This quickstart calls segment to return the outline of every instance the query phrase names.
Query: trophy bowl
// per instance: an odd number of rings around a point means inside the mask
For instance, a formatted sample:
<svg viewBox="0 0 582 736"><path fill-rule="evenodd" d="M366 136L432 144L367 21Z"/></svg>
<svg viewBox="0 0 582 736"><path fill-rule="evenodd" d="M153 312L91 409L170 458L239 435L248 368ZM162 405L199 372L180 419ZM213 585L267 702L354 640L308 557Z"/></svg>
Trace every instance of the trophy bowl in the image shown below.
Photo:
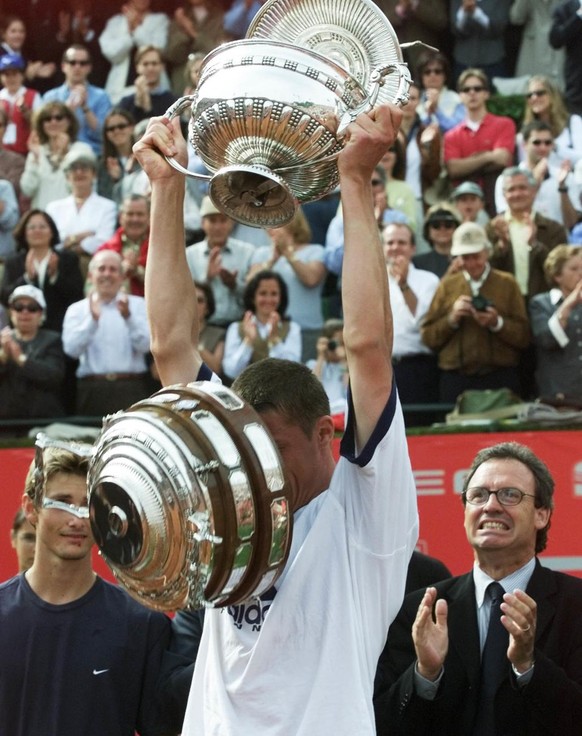
<svg viewBox="0 0 582 736"><path fill-rule="evenodd" d="M256 227L279 227L291 219L298 204L313 201L332 191L339 183L336 159L343 146L343 136L349 124L361 113L372 109L386 77L392 73L399 77L394 102L406 103L410 78L405 64L398 63L372 70L367 77L369 86L364 87L348 70L317 52L284 42L252 38L224 44L208 54L203 61L199 84L195 94L178 100L166 113L169 118L176 117L190 107L191 117L188 127L189 141L210 171L209 195L219 209L239 222ZM200 178L169 158L169 162L184 174Z"/></svg>
<svg viewBox="0 0 582 736"><path fill-rule="evenodd" d="M148 607L163 611L232 605L270 589L285 564L290 544L292 518L286 493L284 473L279 453L258 414L225 386L205 381L168 387L122 411L105 418L103 429L95 444L88 476L90 521L98 549L121 585L136 599Z"/></svg>

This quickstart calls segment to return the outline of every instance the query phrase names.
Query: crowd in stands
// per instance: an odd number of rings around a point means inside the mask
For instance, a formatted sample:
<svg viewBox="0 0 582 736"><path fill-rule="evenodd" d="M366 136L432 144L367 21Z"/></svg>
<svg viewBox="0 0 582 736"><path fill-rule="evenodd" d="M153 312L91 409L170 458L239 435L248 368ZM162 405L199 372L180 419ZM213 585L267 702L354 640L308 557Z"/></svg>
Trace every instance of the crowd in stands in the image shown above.
<svg viewBox="0 0 582 736"><path fill-rule="evenodd" d="M382 240L396 328L394 352L395 373L403 404L453 403L463 390L507 387L527 401L538 396L582 399L582 204L582 4L577 0L495 2L491 0L376 0L402 42L419 40L435 49L415 45L404 52L414 78L398 139L385 155L370 181ZM194 93L205 55L220 44L243 38L261 0L108 1L65 0L55 3L3 0L0 11L0 419L105 414L151 394L159 384L149 353L143 289L148 250L149 184L131 150L151 116L162 115L180 97ZM187 261L197 289L201 327L201 351L208 365L230 383L247 364L271 355L306 362L329 388L333 406L342 414L347 382L341 340L341 287L343 224L338 190L301 208L287 226L261 231L242 226L218 210L199 181L188 179L185 207ZM192 148L189 169L206 171Z"/></svg>

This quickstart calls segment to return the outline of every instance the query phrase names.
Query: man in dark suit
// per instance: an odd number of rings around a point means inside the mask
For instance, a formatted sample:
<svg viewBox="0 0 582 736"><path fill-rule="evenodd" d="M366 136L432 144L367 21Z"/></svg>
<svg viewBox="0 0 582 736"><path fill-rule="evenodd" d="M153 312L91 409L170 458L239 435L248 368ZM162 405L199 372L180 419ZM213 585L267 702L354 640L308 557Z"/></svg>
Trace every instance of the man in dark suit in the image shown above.
<svg viewBox="0 0 582 736"><path fill-rule="evenodd" d="M510 442L483 449L476 457L464 482L465 531L475 554L475 565L471 573L449 579L406 597L401 612L391 627L387 645L380 659L375 702L378 735L399 734L441 736L470 736L474 734L509 736L573 736L581 733L582 709L582 580L544 568L535 555L545 549L553 506L554 483L546 466L525 446ZM504 591L500 619L506 640L501 653L500 670L488 702L491 721L486 727L482 707L492 675L482 675L482 652L489 647L488 626L495 616L490 605L488 587L494 581L500 583Z"/></svg>

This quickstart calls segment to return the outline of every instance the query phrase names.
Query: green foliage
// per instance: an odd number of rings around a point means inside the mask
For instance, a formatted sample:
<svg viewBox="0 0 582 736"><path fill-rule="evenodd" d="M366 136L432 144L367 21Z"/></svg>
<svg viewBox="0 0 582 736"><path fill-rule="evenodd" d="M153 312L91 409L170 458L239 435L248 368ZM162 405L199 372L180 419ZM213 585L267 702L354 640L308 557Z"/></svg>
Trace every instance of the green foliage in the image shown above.
<svg viewBox="0 0 582 736"><path fill-rule="evenodd" d="M521 127L525 109L525 95L492 95L487 103L487 109L493 114L506 116L512 118L516 124L518 131Z"/></svg>

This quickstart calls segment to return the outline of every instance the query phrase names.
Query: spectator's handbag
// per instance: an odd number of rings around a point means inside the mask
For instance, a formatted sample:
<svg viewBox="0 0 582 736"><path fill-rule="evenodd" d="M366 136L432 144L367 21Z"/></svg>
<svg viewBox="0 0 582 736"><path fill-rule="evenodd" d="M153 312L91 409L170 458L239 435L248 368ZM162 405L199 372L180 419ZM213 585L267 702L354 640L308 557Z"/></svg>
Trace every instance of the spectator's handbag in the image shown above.
<svg viewBox="0 0 582 736"><path fill-rule="evenodd" d="M446 424L456 424L474 421L492 421L517 416L523 405L521 398L507 388L478 390L473 389L464 391L458 396L454 409L446 417Z"/></svg>
<svg viewBox="0 0 582 736"><path fill-rule="evenodd" d="M96 443L88 477L90 517L96 544L118 580L135 599L152 608L169 611L206 606L227 606L264 592L271 587L286 563L293 524L279 452L257 413L229 389L217 383L201 382L169 387L105 419L103 430Z"/></svg>

